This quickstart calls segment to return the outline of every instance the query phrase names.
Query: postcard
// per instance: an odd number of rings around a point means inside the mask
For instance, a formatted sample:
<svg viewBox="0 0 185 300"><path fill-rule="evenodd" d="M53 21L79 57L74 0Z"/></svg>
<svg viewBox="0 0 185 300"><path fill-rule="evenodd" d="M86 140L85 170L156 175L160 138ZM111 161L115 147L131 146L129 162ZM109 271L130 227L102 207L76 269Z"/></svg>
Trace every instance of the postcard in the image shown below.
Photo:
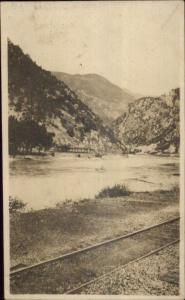
<svg viewBox="0 0 185 300"><path fill-rule="evenodd" d="M4 287L6 300L77 299L184 299L184 71L184 1L64 1L10 2L1 2L2 96L4 223Z"/></svg>

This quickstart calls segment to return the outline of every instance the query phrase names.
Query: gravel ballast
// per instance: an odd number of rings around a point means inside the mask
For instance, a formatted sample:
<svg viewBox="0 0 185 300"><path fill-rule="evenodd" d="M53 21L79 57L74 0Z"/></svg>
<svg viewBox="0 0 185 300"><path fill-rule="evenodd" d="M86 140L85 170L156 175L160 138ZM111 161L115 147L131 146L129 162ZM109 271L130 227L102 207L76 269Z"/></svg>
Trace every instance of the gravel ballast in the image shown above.
<svg viewBox="0 0 185 300"><path fill-rule="evenodd" d="M179 270L179 242L166 248L155 254L141 260L128 265L120 270L110 274L105 277L99 281L93 283L84 288L80 292L80 294L117 295L157 295L174 296L179 294L178 274ZM168 280L169 277L172 280Z"/></svg>

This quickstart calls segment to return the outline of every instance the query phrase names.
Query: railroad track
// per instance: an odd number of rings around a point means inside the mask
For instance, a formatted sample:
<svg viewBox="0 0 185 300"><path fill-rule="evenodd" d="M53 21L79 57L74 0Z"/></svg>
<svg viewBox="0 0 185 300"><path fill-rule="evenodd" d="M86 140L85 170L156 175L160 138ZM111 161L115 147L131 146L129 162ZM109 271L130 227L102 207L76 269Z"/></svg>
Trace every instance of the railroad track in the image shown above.
<svg viewBox="0 0 185 300"><path fill-rule="evenodd" d="M161 247L157 248L157 249L137 258L132 260L125 264L112 270L112 271L105 274L99 277L85 283L71 290L67 291L66 295L67 294L77 294L81 293L82 290L92 284L102 280L114 273L119 271L131 264L137 262L141 260L157 253L166 248L179 242L179 239L176 239L176 240Z"/></svg>
<svg viewBox="0 0 185 300"><path fill-rule="evenodd" d="M99 280L108 274L121 267L155 253L167 246L176 242L179 241L179 217L177 217L134 232L81 249L37 264L14 271L10 273L10 289L12 294L78 294L84 287L93 282Z"/></svg>

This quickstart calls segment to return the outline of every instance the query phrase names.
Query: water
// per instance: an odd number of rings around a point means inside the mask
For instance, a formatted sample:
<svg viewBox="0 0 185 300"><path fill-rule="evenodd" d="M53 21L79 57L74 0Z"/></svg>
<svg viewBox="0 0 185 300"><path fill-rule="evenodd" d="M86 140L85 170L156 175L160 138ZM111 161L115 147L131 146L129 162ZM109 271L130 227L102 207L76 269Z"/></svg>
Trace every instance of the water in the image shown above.
<svg viewBox="0 0 185 300"><path fill-rule="evenodd" d="M54 207L56 203L64 201L67 199L78 201L85 198L93 198L103 187L112 186L116 184L125 184L133 191L153 191L159 189L169 189L179 183L179 157L160 157L149 155L129 155L129 157L118 155L108 155L101 158L97 158L93 157L89 158L86 154L79 158L74 154L66 154L58 153L53 157L30 157L30 159L26 159L19 157L10 161L10 195L15 196L27 203L27 208L40 209L50 207Z"/></svg>

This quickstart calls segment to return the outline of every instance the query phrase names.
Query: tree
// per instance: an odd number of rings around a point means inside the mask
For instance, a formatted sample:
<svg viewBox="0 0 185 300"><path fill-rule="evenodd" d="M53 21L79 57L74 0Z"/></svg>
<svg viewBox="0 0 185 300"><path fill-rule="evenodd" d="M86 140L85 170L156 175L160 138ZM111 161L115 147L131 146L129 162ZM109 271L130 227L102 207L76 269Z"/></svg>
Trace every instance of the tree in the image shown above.
<svg viewBox="0 0 185 300"><path fill-rule="evenodd" d="M36 122L33 120L23 120L19 121L14 117L10 116L12 117L9 117L9 153L10 155L14 155L18 153L32 153L33 148L37 148L40 152L43 148L45 150L51 147L53 143L53 139L54 133L50 133L46 131L45 125L40 125Z"/></svg>
<svg viewBox="0 0 185 300"><path fill-rule="evenodd" d="M9 133L9 154L11 155L15 155L17 153L21 143L21 137L19 133L20 133L20 123L14 116L10 116L9 119L9 125L8 129Z"/></svg>

